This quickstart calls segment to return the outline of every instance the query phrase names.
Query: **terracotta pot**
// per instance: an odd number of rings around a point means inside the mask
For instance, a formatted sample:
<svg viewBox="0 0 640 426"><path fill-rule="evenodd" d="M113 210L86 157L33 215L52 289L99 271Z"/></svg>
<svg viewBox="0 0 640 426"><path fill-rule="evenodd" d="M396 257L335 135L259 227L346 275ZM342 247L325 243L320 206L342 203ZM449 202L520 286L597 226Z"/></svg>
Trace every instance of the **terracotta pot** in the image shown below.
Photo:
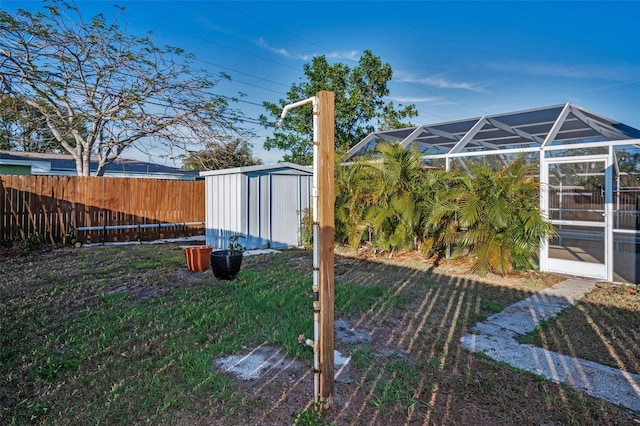
<svg viewBox="0 0 640 426"><path fill-rule="evenodd" d="M242 254L238 254L230 255L228 250L218 250L210 253L211 262L211 266L214 276L222 280L233 280L241 267L243 256Z"/></svg>
<svg viewBox="0 0 640 426"><path fill-rule="evenodd" d="M205 272L209 268L210 264L210 254L213 248L209 246L193 246L191 247L184 247L183 249L184 251L188 269L193 272Z"/></svg>

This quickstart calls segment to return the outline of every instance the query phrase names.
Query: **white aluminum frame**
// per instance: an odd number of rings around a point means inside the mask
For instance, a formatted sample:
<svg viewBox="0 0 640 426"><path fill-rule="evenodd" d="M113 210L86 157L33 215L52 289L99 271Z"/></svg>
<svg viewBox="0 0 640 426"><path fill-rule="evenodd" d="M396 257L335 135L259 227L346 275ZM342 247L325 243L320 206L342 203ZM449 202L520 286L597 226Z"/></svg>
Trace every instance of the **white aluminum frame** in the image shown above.
<svg viewBox="0 0 640 426"><path fill-rule="evenodd" d="M550 220L555 225L568 225L588 227L603 229L604 233L604 259L602 264L549 258L549 243L546 239L542 241L540 251L540 267L541 271L560 273L613 281L613 169L613 150L611 146L608 154L566 157L546 158L543 149L540 160L540 203L542 214L549 219L549 200L548 196L549 178L549 164L564 164L594 162L600 162L604 164L605 176L604 218L602 222L566 220Z"/></svg>
<svg viewBox="0 0 640 426"><path fill-rule="evenodd" d="M557 267L555 258L549 265L548 250L548 240L542 239L540 247L540 270L544 272L555 272L595 277L613 282L613 267L613 233L637 235L637 231L614 230L613 209L613 168L617 166L614 156L615 146L634 145L640 149L640 131L577 106L568 103L550 107L481 117L444 123L424 125L410 128L375 132L368 135L345 154L342 161L347 161L376 140L394 142L406 147L430 135L438 136L450 142L430 145L443 153L423 155L423 159L444 161L446 171L450 169L452 160L487 156L539 152L540 196L540 207L544 214L548 214L548 164L565 162L594 161L605 161L605 181L605 270L592 271L586 262L579 262L579 268L572 264ZM607 147L607 153L583 156L547 157L551 151L600 148ZM520 142L503 146L499 145L501 137L495 137L486 134L493 128L521 138ZM513 114L533 114L530 121L517 124L508 124ZM453 131L451 126L464 123L465 131ZM526 131L529 125L538 125L546 130ZM551 117L547 114L537 115L553 109L558 114ZM580 135L581 131L590 135ZM575 221L574 225L584 225ZM476 149L483 146L486 150Z"/></svg>

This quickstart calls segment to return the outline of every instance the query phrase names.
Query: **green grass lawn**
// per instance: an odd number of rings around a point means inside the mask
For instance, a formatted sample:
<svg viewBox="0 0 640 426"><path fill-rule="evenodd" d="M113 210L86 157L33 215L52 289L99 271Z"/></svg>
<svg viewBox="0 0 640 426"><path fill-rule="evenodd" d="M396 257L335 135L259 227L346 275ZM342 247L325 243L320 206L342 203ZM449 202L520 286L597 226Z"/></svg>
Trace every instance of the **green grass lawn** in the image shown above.
<svg viewBox="0 0 640 426"><path fill-rule="evenodd" d="M543 277L533 274L512 278L448 275L423 263L369 261L336 256L335 315L371 336L365 343L336 342L336 348L351 357L351 381L336 384L336 406L323 417L305 414L314 395L305 377L273 377L268 383L243 383L214 367L216 359L267 344L281 348L288 356L311 367L312 349L297 343L298 334L313 335L311 300L303 294L311 290L311 253L297 250L247 259L236 281L219 281L210 273L189 273L179 245L136 245L52 250L27 257L2 258L0 265L0 377L0 424L292 424L296 412L299 422L344 424L465 423L623 424L639 415L463 351L457 341L474 323L547 285ZM601 321L613 321L607 314ZM629 349L638 355L637 345Z"/></svg>

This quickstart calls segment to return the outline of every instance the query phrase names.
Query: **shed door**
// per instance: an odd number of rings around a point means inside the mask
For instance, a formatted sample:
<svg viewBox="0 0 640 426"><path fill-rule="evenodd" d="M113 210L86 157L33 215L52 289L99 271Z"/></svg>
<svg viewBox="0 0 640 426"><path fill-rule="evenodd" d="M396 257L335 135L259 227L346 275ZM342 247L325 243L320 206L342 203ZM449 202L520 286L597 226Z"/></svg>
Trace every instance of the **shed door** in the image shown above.
<svg viewBox="0 0 640 426"><path fill-rule="evenodd" d="M271 244L272 248L281 248L294 247L299 245L299 231L301 219L300 214L300 188L299 177L295 175L271 175Z"/></svg>
<svg viewBox="0 0 640 426"><path fill-rule="evenodd" d="M555 238L550 239L547 244L546 261L548 271L601 279L610 280L609 267L612 260L609 251L613 234L610 224L612 191L611 184L612 180L611 165L608 156L578 157L546 159L547 174L547 213L558 234Z"/></svg>

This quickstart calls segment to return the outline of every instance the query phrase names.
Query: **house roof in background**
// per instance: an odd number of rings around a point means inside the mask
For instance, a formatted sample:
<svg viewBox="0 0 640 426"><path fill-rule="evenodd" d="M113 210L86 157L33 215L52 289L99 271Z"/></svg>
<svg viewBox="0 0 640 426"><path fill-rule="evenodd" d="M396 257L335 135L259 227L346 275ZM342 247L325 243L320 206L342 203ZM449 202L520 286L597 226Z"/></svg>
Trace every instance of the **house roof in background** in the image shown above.
<svg viewBox="0 0 640 426"><path fill-rule="evenodd" d="M263 174L299 174L312 175L312 169L307 166L303 166L288 162L281 162L279 163L266 164L251 166L225 169L200 172L200 176L209 176L235 174L252 174L256 173Z"/></svg>
<svg viewBox="0 0 640 426"><path fill-rule="evenodd" d="M11 164L31 164L33 169L34 174L71 175L76 175L76 167L74 158L70 155L61 154L39 153L16 151L0 151L0 163ZM114 176L130 176L167 178L194 179L198 177L198 172L189 171L173 167L124 158L118 158L105 167L105 175ZM90 169L92 175L96 173L98 162L97 158L91 158Z"/></svg>

